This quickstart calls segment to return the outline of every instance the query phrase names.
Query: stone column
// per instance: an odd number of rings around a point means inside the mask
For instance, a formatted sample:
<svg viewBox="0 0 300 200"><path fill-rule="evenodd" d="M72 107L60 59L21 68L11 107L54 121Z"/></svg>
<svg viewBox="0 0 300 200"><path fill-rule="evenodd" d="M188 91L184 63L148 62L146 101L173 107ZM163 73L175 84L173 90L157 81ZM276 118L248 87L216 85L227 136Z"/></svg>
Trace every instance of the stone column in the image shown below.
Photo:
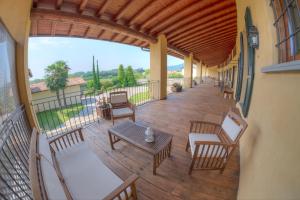
<svg viewBox="0 0 300 200"><path fill-rule="evenodd" d="M157 39L158 40L155 44L151 43L150 46L150 80L154 82L159 82L154 84L151 88L152 92L150 92L153 98L158 99L166 99L167 95L167 40L165 36L166 35L159 35Z"/></svg>
<svg viewBox="0 0 300 200"><path fill-rule="evenodd" d="M202 83L201 82L202 76L202 62L197 62L196 65L196 79L198 84Z"/></svg>

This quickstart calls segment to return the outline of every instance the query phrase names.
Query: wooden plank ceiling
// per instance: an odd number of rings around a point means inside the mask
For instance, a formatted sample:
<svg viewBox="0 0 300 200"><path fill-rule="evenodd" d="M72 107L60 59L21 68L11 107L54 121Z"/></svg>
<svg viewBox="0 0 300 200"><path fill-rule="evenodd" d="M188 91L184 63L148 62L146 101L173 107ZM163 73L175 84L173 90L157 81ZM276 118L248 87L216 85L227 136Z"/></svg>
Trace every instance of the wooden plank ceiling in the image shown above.
<svg viewBox="0 0 300 200"><path fill-rule="evenodd" d="M168 50L170 54L180 57L193 53L196 60L204 62L207 66L214 66L224 62L234 47L237 33L237 17L235 0L33 0L31 15L32 22L30 36L62 36L87 38L112 41L142 47L149 47L149 42L155 42L158 34L165 34L168 41Z"/></svg>

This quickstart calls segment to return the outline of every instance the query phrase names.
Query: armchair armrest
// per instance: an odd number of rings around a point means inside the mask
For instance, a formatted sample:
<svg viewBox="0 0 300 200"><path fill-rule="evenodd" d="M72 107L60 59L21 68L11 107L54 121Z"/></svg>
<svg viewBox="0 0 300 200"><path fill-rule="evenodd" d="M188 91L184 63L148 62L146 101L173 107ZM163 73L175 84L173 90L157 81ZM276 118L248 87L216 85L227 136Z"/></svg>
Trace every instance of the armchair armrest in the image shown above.
<svg viewBox="0 0 300 200"><path fill-rule="evenodd" d="M137 198L136 188L135 183L138 178L139 177L135 174L132 175L123 182L125 183L122 184L108 195L102 200L110 200L117 199L121 199L121 194L123 194L126 198L127 199L131 199L136 200ZM131 190L131 194L128 194L128 193L127 189L130 188Z"/></svg>
<svg viewBox="0 0 300 200"><path fill-rule="evenodd" d="M216 134L219 133L220 129L221 129L221 125L213 122L201 121L190 121L190 134L191 132L196 133L212 133Z"/></svg>
<svg viewBox="0 0 300 200"><path fill-rule="evenodd" d="M64 149L69 147L84 140L82 132L82 128L79 128L72 130L59 136L54 138L49 141L49 145L51 146L53 150L57 152Z"/></svg>
<svg viewBox="0 0 300 200"><path fill-rule="evenodd" d="M133 104L129 102L128 103L129 106L134 112L136 108L135 104Z"/></svg>

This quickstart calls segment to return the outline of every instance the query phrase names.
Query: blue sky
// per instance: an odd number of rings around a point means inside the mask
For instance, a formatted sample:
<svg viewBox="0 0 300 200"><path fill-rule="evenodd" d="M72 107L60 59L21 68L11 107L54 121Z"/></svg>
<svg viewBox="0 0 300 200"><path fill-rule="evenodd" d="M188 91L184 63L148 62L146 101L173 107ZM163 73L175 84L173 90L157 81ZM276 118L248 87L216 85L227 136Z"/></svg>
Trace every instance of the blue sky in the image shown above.
<svg viewBox="0 0 300 200"><path fill-rule="evenodd" d="M149 52L146 52L137 47L116 43L97 40L75 38L53 37L34 37L29 39L29 56L28 60L29 66L33 74L33 79L39 78L43 78L45 67L53 63L58 60L65 60L71 69L71 73L82 71L90 71L92 64L92 56L99 60L99 64L100 70L104 70L117 68L120 63L126 66L130 65L134 68L149 68L150 62L150 57ZM176 58L172 56L168 56L168 65L175 65L183 63L183 60Z"/></svg>

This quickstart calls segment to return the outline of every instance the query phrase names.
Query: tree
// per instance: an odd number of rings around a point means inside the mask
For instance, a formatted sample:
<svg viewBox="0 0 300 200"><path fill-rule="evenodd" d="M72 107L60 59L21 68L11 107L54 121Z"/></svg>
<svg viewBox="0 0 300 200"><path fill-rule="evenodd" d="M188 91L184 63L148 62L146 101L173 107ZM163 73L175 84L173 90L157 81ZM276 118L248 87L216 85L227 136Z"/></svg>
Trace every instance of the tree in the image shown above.
<svg viewBox="0 0 300 200"><path fill-rule="evenodd" d="M101 87L100 76L99 68L98 63L98 59L97 62L97 68L96 72L97 82L97 88L98 86L97 90L100 90Z"/></svg>
<svg viewBox="0 0 300 200"><path fill-rule="evenodd" d="M126 70L126 80L127 86L135 86L137 83L134 75L133 70L131 66L128 66Z"/></svg>
<svg viewBox="0 0 300 200"><path fill-rule="evenodd" d="M98 90L97 77L95 65L94 56L93 57L93 64L92 68L93 74L94 90Z"/></svg>
<svg viewBox="0 0 300 200"><path fill-rule="evenodd" d="M126 85L126 77L123 65L121 65L123 64L119 65L118 72L118 79L121 87L125 87Z"/></svg>
<svg viewBox="0 0 300 200"><path fill-rule="evenodd" d="M68 75L69 69L65 61L58 61L48 66L47 67L45 70L45 81L48 88L52 91L56 92L57 99L60 107L62 106L59 96L59 91L62 90L63 94L64 105L66 106L67 105L66 101L65 94L64 90L67 85L68 79Z"/></svg>

